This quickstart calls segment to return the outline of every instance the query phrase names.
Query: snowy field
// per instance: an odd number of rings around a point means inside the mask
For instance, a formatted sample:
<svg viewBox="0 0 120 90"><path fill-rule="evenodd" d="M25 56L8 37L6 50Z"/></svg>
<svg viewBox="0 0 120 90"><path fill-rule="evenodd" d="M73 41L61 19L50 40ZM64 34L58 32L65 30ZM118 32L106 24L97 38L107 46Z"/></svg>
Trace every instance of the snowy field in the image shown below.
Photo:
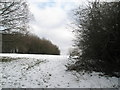
<svg viewBox="0 0 120 90"><path fill-rule="evenodd" d="M68 56L46 55L37 55L29 54L31 55L26 54L22 55L23 54L0 54L0 88L114 88L118 86L118 79L114 77L108 77L100 76L96 73L89 74L85 73L84 76L81 72L81 74L79 74L75 72L66 71L67 68L65 66L68 62ZM5 62L1 62L2 59ZM5 61L5 60L9 60L10 61Z"/></svg>

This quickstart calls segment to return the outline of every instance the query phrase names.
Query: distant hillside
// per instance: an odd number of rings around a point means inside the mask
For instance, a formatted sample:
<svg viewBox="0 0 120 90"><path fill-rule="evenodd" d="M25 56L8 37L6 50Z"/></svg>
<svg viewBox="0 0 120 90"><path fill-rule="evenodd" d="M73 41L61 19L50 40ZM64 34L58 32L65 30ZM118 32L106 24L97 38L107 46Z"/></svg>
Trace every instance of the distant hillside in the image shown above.
<svg viewBox="0 0 120 90"><path fill-rule="evenodd" d="M12 34L8 33L10 34L6 33L3 33L2 36L2 52L5 53L16 53L31 54L47 54L60 55L60 51L59 48L50 41L46 39L42 39L35 35L30 34L24 35L26 34L16 33L10 33Z"/></svg>

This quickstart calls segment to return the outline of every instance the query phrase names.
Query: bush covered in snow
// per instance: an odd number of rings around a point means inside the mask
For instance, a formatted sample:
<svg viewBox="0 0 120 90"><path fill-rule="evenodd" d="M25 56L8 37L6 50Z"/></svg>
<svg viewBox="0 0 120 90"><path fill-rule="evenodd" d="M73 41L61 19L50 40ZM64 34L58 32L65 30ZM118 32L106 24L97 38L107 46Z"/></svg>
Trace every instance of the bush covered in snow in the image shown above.
<svg viewBox="0 0 120 90"><path fill-rule="evenodd" d="M77 55L79 57L74 65L71 66L73 67L69 69L74 70L81 71L79 70L92 71L102 72L105 74L112 76L120 77L120 68L119 70L120 62L120 2L92 2L94 3L89 3L89 5L85 8L81 8L81 7L75 10L75 12L76 20L78 28L74 30L75 33L77 37L75 44L79 52L81 49L81 53Z"/></svg>

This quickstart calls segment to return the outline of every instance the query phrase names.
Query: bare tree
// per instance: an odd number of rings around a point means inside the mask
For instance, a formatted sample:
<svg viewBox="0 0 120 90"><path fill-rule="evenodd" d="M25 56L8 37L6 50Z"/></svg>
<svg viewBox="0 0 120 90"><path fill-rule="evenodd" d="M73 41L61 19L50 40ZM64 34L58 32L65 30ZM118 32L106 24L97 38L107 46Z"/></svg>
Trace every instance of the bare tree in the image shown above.
<svg viewBox="0 0 120 90"><path fill-rule="evenodd" d="M0 30L2 30L8 32L26 32L28 25L29 24L27 24L29 20L29 16L30 14L28 8L27 2L24 0L16 0L18 1L14 0L0 0Z"/></svg>

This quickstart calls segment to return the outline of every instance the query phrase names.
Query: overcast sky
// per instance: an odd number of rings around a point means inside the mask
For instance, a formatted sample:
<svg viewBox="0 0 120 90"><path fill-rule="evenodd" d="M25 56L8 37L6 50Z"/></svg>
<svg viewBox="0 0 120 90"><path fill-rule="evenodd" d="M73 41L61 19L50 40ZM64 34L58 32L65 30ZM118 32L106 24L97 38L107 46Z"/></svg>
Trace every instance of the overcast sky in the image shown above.
<svg viewBox="0 0 120 90"><path fill-rule="evenodd" d="M30 25L32 28L31 32L34 33L39 36L39 37L48 39L48 40L52 41L52 43L57 45L60 49L61 50L61 54L67 54L70 47L71 48L73 44L73 42L74 36L72 32L72 28L68 27L71 25L72 21L72 15L71 10L72 10L80 5L85 5L87 1L95 1L93 0L28 0L29 4L30 11L31 11L34 16L35 19L30 22Z"/></svg>
<svg viewBox="0 0 120 90"><path fill-rule="evenodd" d="M72 41L74 37L73 33L71 32L71 28L68 26L71 24L72 20L71 21L72 16L70 12L71 12L71 10L77 6L78 6L78 1L80 4L80 0L28 0L29 4L29 6L30 10L34 16L35 20L32 20L30 23L30 25L32 28L31 32L35 33L37 35L42 38L45 38L51 41L51 42L59 47L61 51L61 54L67 54L69 49L70 48L71 48L73 44L73 41Z"/></svg>

